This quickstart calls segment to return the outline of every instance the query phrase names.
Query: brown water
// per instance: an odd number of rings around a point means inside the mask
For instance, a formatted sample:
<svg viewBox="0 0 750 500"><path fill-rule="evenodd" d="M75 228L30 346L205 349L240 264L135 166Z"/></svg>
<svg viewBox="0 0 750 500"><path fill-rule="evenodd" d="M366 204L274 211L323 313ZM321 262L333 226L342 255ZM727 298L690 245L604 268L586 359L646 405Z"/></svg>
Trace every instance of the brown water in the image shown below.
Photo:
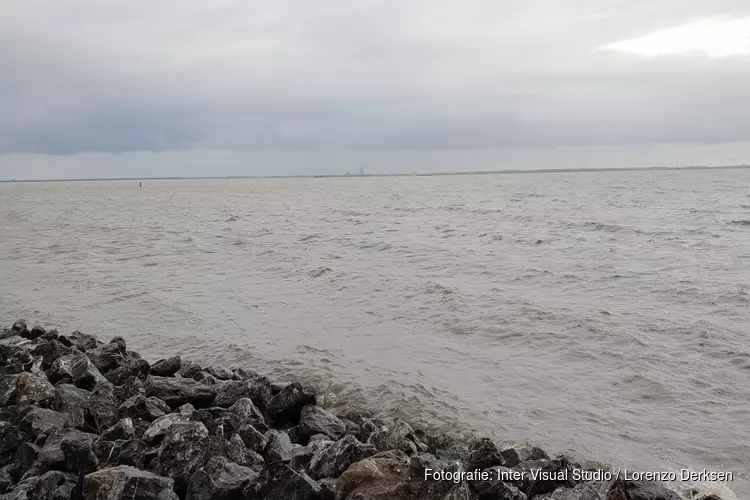
<svg viewBox="0 0 750 500"><path fill-rule="evenodd" d="M329 404L345 403L443 428L487 433L502 441L526 440L554 451L646 470L710 468L734 471L736 480L728 486L739 495L750 493L747 473L750 450L750 171L720 171L580 173L436 177L143 182L80 182L0 185L0 315L6 325L19 317L67 331L77 328L104 337L120 335L151 360L174 353L208 363L250 367L285 381L299 377L326 392Z"/></svg>

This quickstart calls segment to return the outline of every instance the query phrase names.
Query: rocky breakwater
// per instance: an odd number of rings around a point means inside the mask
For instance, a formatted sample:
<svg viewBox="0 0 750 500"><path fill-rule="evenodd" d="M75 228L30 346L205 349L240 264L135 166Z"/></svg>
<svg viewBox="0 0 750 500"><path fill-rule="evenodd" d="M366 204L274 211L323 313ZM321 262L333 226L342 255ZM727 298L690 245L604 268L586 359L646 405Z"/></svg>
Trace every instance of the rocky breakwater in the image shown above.
<svg viewBox="0 0 750 500"><path fill-rule="evenodd" d="M66 336L18 321L0 334L0 499L15 500L175 500L243 499L292 500L471 500L678 500L677 496L661 484L617 479L581 482L570 473L580 467L564 457L551 458L539 448L499 449L491 440L478 438L448 452L444 446L446 439L416 430L401 420L383 421L352 413L336 415L317 405L316 395L296 382L281 386L250 370L200 366L175 357L150 364L128 348L120 336L105 344L79 331Z"/></svg>

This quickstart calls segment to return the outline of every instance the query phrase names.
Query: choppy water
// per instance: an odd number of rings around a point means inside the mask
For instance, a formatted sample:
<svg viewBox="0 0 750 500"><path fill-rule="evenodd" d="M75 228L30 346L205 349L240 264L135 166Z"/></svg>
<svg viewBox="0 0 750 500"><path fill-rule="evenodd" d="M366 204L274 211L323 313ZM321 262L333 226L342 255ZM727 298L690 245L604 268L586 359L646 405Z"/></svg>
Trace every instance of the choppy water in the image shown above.
<svg viewBox="0 0 750 500"><path fill-rule="evenodd" d="M283 379L300 377L330 392L329 403L344 402L438 426L488 433L500 440L528 440L549 450L647 470L720 468L737 474L731 487L738 495L750 492L747 475L750 452L750 171L629 172L441 177L144 182L91 182L0 185L0 316L6 324L19 317L68 330L78 328L104 337L121 335L151 360L175 353L207 362L247 366Z"/></svg>

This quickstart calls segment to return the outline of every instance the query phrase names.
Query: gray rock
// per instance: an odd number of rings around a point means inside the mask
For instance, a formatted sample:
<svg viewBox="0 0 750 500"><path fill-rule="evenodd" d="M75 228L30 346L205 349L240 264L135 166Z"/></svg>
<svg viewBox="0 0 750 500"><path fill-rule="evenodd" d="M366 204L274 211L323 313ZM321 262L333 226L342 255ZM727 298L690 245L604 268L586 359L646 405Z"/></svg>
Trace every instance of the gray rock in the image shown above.
<svg viewBox="0 0 750 500"><path fill-rule="evenodd" d="M243 490L258 477L258 473L249 468L241 466L222 457L212 457L206 465L193 472L187 492L187 500L211 500L215 499L230 500L244 500Z"/></svg>
<svg viewBox="0 0 750 500"><path fill-rule="evenodd" d="M143 396L133 396L120 405L118 409L118 413L120 417L127 417L136 418L151 422L165 415L165 412L152 400Z"/></svg>
<svg viewBox="0 0 750 500"><path fill-rule="evenodd" d="M144 467L146 462L145 459L147 453L148 447L143 441L135 439L129 440L119 440L112 442L104 460L107 466L127 465L135 467L140 469Z"/></svg>
<svg viewBox="0 0 750 500"><path fill-rule="evenodd" d="M13 323L11 330L18 333L22 332L26 332L28 330L26 321L22 319L19 319Z"/></svg>
<svg viewBox="0 0 750 500"><path fill-rule="evenodd" d="M145 389L141 380L135 376L129 376L121 385L113 387L114 395L117 401L121 403L136 395L145 396Z"/></svg>
<svg viewBox="0 0 750 500"><path fill-rule="evenodd" d="M282 388L280 392L272 398L267 407L267 413L270 419L279 424L297 424L300 420L302 408L308 405L316 405L316 397L314 393L306 391L299 383L295 382Z"/></svg>
<svg viewBox="0 0 750 500"><path fill-rule="evenodd" d="M88 401L90 394L88 391L78 388L71 384L60 384L54 388L55 396L54 395L53 409L59 412L66 413L71 417L73 427L83 427L85 420L85 411L88 405Z"/></svg>
<svg viewBox="0 0 750 500"><path fill-rule="evenodd" d="M117 386L123 385L130 377L135 377L143 381L148 377L150 371L150 367L149 363L142 359L133 356L130 352L128 357L124 359L119 367L106 373L105 377L113 384Z"/></svg>
<svg viewBox="0 0 750 500"><path fill-rule="evenodd" d="M189 403L187 403L175 409L174 412L177 413L184 415L188 417L191 417L195 411L195 408Z"/></svg>
<svg viewBox="0 0 750 500"><path fill-rule="evenodd" d="M45 371L50 368L56 359L60 358L62 356L72 354L73 352L71 348L64 345L58 341L53 339L40 342L32 349L32 355L42 357L42 367Z"/></svg>
<svg viewBox="0 0 750 500"><path fill-rule="evenodd" d="M36 375L29 373L21 373L15 379L15 392L14 403L20 405L31 404L43 407L50 407L53 402L55 394L54 388L44 375Z"/></svg>
<svg viewBox="0 0 750 500"><path fill-rule="evenodd" d="M19 375L14 374L0 374L0 406L7 406L13 403L15 396L16 381Z"/></svg>
<svg viewBox="0 0 750 500"><path fill-rule="evenodd" d="M161 443L170 426L179 423L184 423L190 421L190 416L177 413L171 413L155 419L153 422L144 433L142 438L145 443L152 445L157 445Z"/></svg>
<svg viewBox="0 0 750 500"><path fill-rule="evenodd" d="M77 475L58 471L48 471L37 479L29 497L34 500L68 500L72 498L77 486Z"/></svg>
<svg viewBox="0 0 750 500"><path fill-rule="evenodd" d="M251 420L255 422L260 422L264 423L264 418L259 409L255 406L250 398L243 397L235 401L228 409L229 412L238 416L242 421Z"/></svg>
<svg viewBox="0 0 750 500"><path fill-rule="evenodd" d="M234 376L234 372L224 367L221 366L217 367L208 367L203 370L219 380L232 380Z"/></svg>
<svg viewBox="0 0 750 500"><path fill-rule="evenodd" d="M39 461L47 467L74 473L85 473L95 468L98 463L94 450L95 446L96 435L81 432L75 429L65 429L49 437L39 453Z"/></svg>
<svg viewBox="0 0 750 500"><path fill-rule="evenodd" d="M176 374L183 378L193 378L194 375L203 370L200 365L194 362L190 361L184 361L181 363L181 367Z"/></svg>
<svg viewBox="0 0 750 500"><path fill-rule="evenodd" d="M148 500L178 500L177 496L173 490L173 480L166 477L158 476L149 472L139 470L125 465L103 469L87 475L84 479L84 500L123 500L127 499Z"/></svg>
<svg viewBox="0 0 750 500"><path fill-rule="evenodd" d="M64 338L73 346L84 352L89 349L94 349L100 345L101 343L97 341L95 337L91 335L83 333L77 330L70 335L65 337ZM62 339L63 337L59 337Z"/></svg>
<svg viewBox="0 0 750 500"><path fill-rule="evenodd" d="M673 491L668 489L664 484L658 482L648 481L625 481L625 488L629 500L680 500L680 496Z"/></svg>
<svg viewBox="0 0 750 500"><path fill-rule="evenodd" d="M133 439L135 435L135 430L132 419L129 416L120 420L113 426L107 429L101 434L101 438L108 441L125 440Z"/></svg>
<svg viewBox="0 0 750 500"><path fill-rule="evenodd" d="M116 424L119 419L118 407L114 395L113 388L108 382L104 381L91 394L87 402L87 406L85 412L85 419L88 428L98 433Z"/></svg>
<svg viewBox="0 0 750 500"><path fill-rule="evenodd" d="M466 470L473 470L479 469L483 470L495 466L501 466L505 464L502 456L496 445L488 438L480 438L473 440L469 443L468 456L466 460Z"/></svg>
<svg viewBox="0 0 750 500"><path fill-rule="evenodd" d="M346 430L345 424L336 416L321 407L312 405L308 405L303 408L301 412L300 422L293 433L295 437L301 444L305 444L313 434L323 434L334 440L338 440L345 434Z"/></svg>
<svg viewBox="0 0 750 500"><path fill-rule="evenodd" d="M158 473L173 478L175 482L175 491L179 494L184 494L192 475L197 469L205 464L208 458L208 450L209 432L202 423L190 422L173 424L168 429L158 453L158 457L154 461L154 470Z"/></svg>
<svg viewBox="0 0 750 500"><path fill-rule="evenodd" d="M279 461L280 462L287 463L291 461L292 456L292 452L294 448L286 432L275 430L269 430L265 435L267 442L263 456L267 462Z"/></svg>
<svg viewBox="0 0 750 500"><path fill-rule="evenodd" d="M245 500L324 500L323 494L319 484L302 471L295 471L283 464L271 464L263 470L258 478L245 489L244 496Z"/></svg>
<svg viewBox="0 0 750 500"><path fill-rule="evenodd" d="M227 457L234 462L240 465L251 468L257 472L261 470L265 464L264 458L256 452L247 448L239 435L235 434L229 440L227 448Z"/></svg>
<svg viewBox="0 0 750 500"><path fill-rule="evenodd" d="M216 397L216 390L212 387L201 384L191 379L150 376L144 384L147 396L157 397L162 400L172 408L176 408L187 403L191 404L196 408L204 408L210 406Z"/></svg>
<svg viewBox="0 0 750 500"><path fill-rule="evenodd" d="M247 422L240 424L236 432L248 448L258 453L262 453L264 450L268 442L267 438L254 427L254 426Z"/></svg>
<svg viewBox="0 0 750 500"><path fill-rule="evenodd" d="M62 430L72 426L72 422L69 415L52 410L41 408L35 408L28 412L21 422L20 429L34 439L41 435L48 435Z"/></svg>
<svg viewBox="0 0 750 500"><path fill-rule="evenodd" d="M32 328L28 333L27 338L32 339L32 340L41 337L46 334L46 330L44 327L37 325Z"/></svg>
<svg viewBox="0 0 750 500"><path fill-rule="evenodd" d="M345 437L329 446L323 448L314 454L307 467L307 471L313 479L318 479L326 477L337 478L352 464L375 454L376 450L373 446L364 444L351 435L346 435Z"/></svg>
<svg viewBox="0 0 750 500"><path fill-rule="evenodd" d="M86 350L85 354L103 375L120 367L125 362L125 357L124 353L117 344L110 343L96 348Z"/></svg>
<svg viewBox="0 0 750 500"><path fill-rule="evenodd" d="M392 424L383 426L370 435L367 442L372 445L379 451L396 450L400 450L408 454L416 453L417 450L415 442L414 432L410 425L400 419L396 419Z"/></svg>
<svg viewBox="0 0 750 500"><path fill-rule="evenodd" d="M262 412L267 403L271 398L270 387L265 385L259 384L251 380L231 380L222 382L216 386L216 399L214 403L217 406L228 408L242 398L249 398Z"/></svg>
<svg viewBox="0 0 750 500"><path fill-rule="evenodd" d="M171 377L181 369L181 359L179 356L175 356L168 359L163 359L158 361L151 366L150 371L151 375L166 377Z"/></svg>

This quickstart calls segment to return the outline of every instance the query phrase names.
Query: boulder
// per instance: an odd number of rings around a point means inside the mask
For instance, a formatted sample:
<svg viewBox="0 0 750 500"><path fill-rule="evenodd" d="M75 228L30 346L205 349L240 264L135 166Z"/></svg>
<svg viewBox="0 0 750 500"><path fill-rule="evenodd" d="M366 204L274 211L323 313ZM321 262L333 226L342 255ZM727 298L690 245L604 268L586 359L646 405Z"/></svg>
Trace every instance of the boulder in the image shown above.
<svg viewBox="0 0 750 500"><path fill-rule="evenodd" d="M417 449L415 442L414 432L409 424L400 419L396 419L391 425L382 426L370 435L367 442L372 445L379 451L396 450L400 450L408 454L416 453Z"/></svg>
<svg viewBox="0 0 750 500"><path fill-rule="evenodd" d="M83 492L84 500L123 500L127 499L148 500L177 500L177 496L173 490L173 480L169 478L160 476L125 465L107 468L87 475L84 479Z"/></svg>
<svg viewBox="0 0 750 500"><path fill-rule="evenodd" d="M68 336L60 336L59 338L63 343L67 342L70 346L75 347L81 351L84 352L89 349L95 349L100 344L94 336L82 333L76 330Z"/></svg>
<svg viewBox="0 0 750 500"><path fill-rule="evenodd" d="M0 406L7 406L14 403L15 395L16 382L18 375L14 374L0 374Z"/></svg>
<svg viewBox="0 0 750 500"><path fill-rule="evenodd" d="M165 413L155 401L150 398L138 395L139 396L134 396L125 401L118 409L118 413L120 417L127 417L136 418L151 422L165 415Z"/></svg>
<svg viewBox="0 0 750 500"><path fill-rule="evenodd" d="M42 363L41 365L44 370L48 370L52 365L54 361L62 356L72 354L72 349L53 339L40 342L32 349L32 355L42 357Z"/></svg>
<svg viewBox="0 0 750 500"><path fill-rule="evenodd" d="M151 445L157 445L161 443L170 426L179 423L184 423L189 421L191 417L178 413L171 413L155 419L143 434L142 438L145 443Z"/></svg>
<svg viewBox="0 0 750 500"><path fill-rule="evenodd" d="M86 355L102 374L104 374L115 369L119 368L125 359L124 353L117 344L110 343L96 348L90 349L85 352Z"/></svg>
<svg viewBox="0 0 750 500"><path fill-rule="evenodd" d="M264 418L259 409L255 406L250 398L240 398L233 403L228 409L229 412L239 417L241 421L249 420L253 423L265 423Z"/></svg>
<svg viewBox="0 0 750 500"><path fill-rule="evenodd" d="M258 478L249 485L244 492L244 500L324 500L323 494L320 485L303 472L294 470L283 464L269 464L263 470Z"/></svg>
<svg viewBox="0 0 750 500"><path fill-rule="evenodd" d="M232 380L222 382L216 386L216 399L214 403L217 406L228 408L241 398L249 398L262 412L271 398L270 387L251 380Z"/></svg>
<svg viewBox="0 0 750 500"><path fill-rule="evenodd" d="M37 375L30 373L21 373L15 379L15 392L14 403L20 405L31 404L43 407L51 407L55 396L54 388L44 375Z"/></svg>
<svg viewBox="0 0 750 500"><path fill-rule="evenodd" d="M168 359L162 359L153 364L150 369L150 374L152 375L166 377L171 377L181 369L181 359L179 356L175 356Z"/></svg>
<svg viewBox="0 0 750 500"><path fill-rule="evenodd" d="M121 362L120 366L106 373L105 375L108 381L117 386L123 385L130 377L135 377L143 381L148 377L150 371L150 367L149 363L142 359L133 356L130 354Z"/></svg>
<svg viewBox="0 0 750 500"><path fill-rule="evenodd" d="M268 404L266 411L269 418L278 424L297 424L300 420L302 408L306 406L316 404L316 397L314 393L306 391L299 383L295 382L284 386L279 393L272 398Z"/></svg>
<svg viewBox="0 0 750 500"><path fill-rule="evenodd" d="M176 374L183 378L193 378L194 375L203 370L200 365L194 362L190 361L181 361L181 367Z"/></svg>
<svg viewBox="0 0 750 500"><path fill-rule="evenodd" d="M46 330L44 327L37 325L32 328L28 333L29 334L25 336L32 340L41 337L46 334Z"/></svg>
<svg viewBox="0 0 750 500"><path fill-rule="evenodd" d="M192 475L197 469L205 464L208 458L208 442L209 435L205 426L198 422L175 423L168 428L158 453L158 457L154 460L154 470L158 473L173 478L175 482L175 491L184 494Z"/></svg>
<svg viewBox="0 0 750 500"><path fill-rule="evenodd" d="M41 408L32 408L25 416L21 422L19 428L26 434L35 439L41 435L49 435L72 426L72 421L69 415L52 410Z"/></svg>
<svg viewBox="0 0 750 500"><path fill-rule="evenodd" d="M236 434L240 437L245 445L250 449L258 453L262 453L264 450L268 442L267 438L254 427L254 426L247 422L240 425L236 430Z"/></svg>
<svg viewBox="0 0 750 500"><path fill-rule="evenodd" d="M115 424L119 418L118 408L112 387L105 381L92 392L88 399L85 414L85 419L87 427L95 432L99 433Z"/></svg>
<svg viewBox="0 0 750 500"><path fill-rule="evenodd" d="M493 499L516 500L527 500L526 494L519 490L518 485L500 481L494 467L490 473L489 479L484 481L476 481L472 483L472 488L478 495L480 499ZM590 500L604 500L595 497Z"/></svg>
<svg viewBox="0 0 750 500"><path fill-rule="evenodd" d="M363 444L352 435L346 435L343 438L328 446L323 447L313 455L306 469L311 478L318 479L326 477L333 478L337 478L352 464L375 454L376 452L375 448L370 445Z"/></svg>
<svg viewBox="0 0 750 500"><path fill-rule="evenodd" d="M201 384L191 379L151 376L146 381L144 385L147 396L151 396L159 398L169 405L173 409L190 402L196 408L204 408L210 406L216 397L216 391L212 387Z"/></svg>
<svg viewBox="0 0 750 500"><path fill-rule="evenodd" d="M263 456L267 462L272 462L277 461L287 463L291 461L294 446L291 442L289 437L286 432L275 430L269 430L265 435L267 442Z"/></svg>
<svg viewBox="0 0 750 500"><path fill-rule="evenodd" d="M33 358L30 351L23 346L19 345L14 345L8 346L4 345L0 345L0 366L2 366L2 372L10 374L23 372L31 369L33 362ZM30 341L23 341L27 343Z"/></svg>
<svg viewBox="0 0 750 500"><path fill-rule="evenodd" d="M227 453L227 457L234 462L240 465L251 468L256 471L260 471L264 467L265 463L264 458L256 452L247 448L239 435L235 434L228 440Z"/></svg>
<svg viewBox="0 0 750 500"><path fill-rule="evenodd" d="M94 444L97 436L92 434L84 433L75 429L66 429L49 436L39 453L39 461L47 467L73 473L85 473L95 468L98 462L94 450Z"/></svg>
<svg viewBox="0 0 750 500"><path fill-rule="evenodd" d="M559 488L566 487L571 488L575 487L576 483L573 479L573 472L574 466L565 458L553 460L537 460L524 462L511 469L524 472L524 478L520 485L523 492L529 497L553 492ZM540 474L532 475L531 470L538 470Z"/></svg>
<svg viewBox="0 0 750 500"><path fill-rule="evenodd" d="M504 465L503 457L495 444L488 438L481 438L470 441L468 449L468 455L466 459L466 469L470 471L479 469L483 470L495 466L500 466Z"/></svg>
<svg viewBox="0 0 750 500"><path fill-rule="evenodd" d="M139 468L143 468L146 462L145 458L147 453L148 447L143 441L135 439L129 440L119 440L112 442L103 460L107 466L127 465Z"/></svg>
<svg viewBox="0 0 750 500"><path fill-rule="evenodd" d="M84 425L85 411L88 405L88 401L90 393L84 389L80 389L71 384L59 384L54 389L54 394L53 409L59 412L66 413L71 417L73 427L81 427Z"/></svg>
<svg viewBox="0 0 750 500"><path fill-rule="evenodd" d="M300 422L296 427L292 434L296 441L302 444L306 444L311 436L315 434L323 434L334 440L338 440L345 434L346 430L345 424L336 416L321 407L312 405L306 405L301 412Z"/></svg>
<svg viewBox="0 0 750 500"><path fill-rule="evenodd" d="M109 344L114 345L115 345L117 349L121 354L126 355L127 355L127 349L126 342L123 337L119 336L115 336L110 340Z"/></svg>
<svg viewBox="0 0 750 500"><path fill-rule="evenodd" d="M506 467L514 467L521 463L524 459L522 458L520 453L518 449L514 448L508 448L500 452L503 462Z"/></svg>
<svg viewBox="0 0 750 500"><path fill-rule="evenodd" d="M258 477L258 473L249 468L241 466L224 458L215 456L210 459L207 464L194 472L191 478L187 493L187 500L211 500L215 499L230 500L244 500L243 490L254 480Z"/></svg>
<svg viewBox="0 0 750 500"><path fill-rule="evenodd" d="M17 334L28 331L26 321L22 319L19 319L13 323L11 330Z"/></svg>
<svg viewBox="0 0 750 500"><path fill-rule="evenodd" d="M74 497L74 492L77 488L78 478L76 474L67 473L58 471L49 471L37 478L33 488L31 491L30 498L36 500L68 500Z"/></svg>
<svg viewBox="0 0 750 500"><path fill-rule="evenodd" d="M53 383L71 383L77 387L91 391L98 385L107 383L107 381L88 357L84 354L72 354L62 356L55 360L47 373L49 380Z"/></svg>
<svg viewBox="0 0 750 500"><path fill-rule="evenodd" d="M291 454L291 458L289 464L289 466L296 470L306 469L312 458L318 451L333 444L333 441L329 441L327 437L326 440L322 440L310 441L307 446L294 445Z"/></svg>
<svg viewBox="0 0 750 500"><path fill-rule="evenodd" d="M195 409L190 403L187 403L175 409L174 412L189 417L191 417L196 410Z"/></svg>
<svg viewBox="0 0 750 500"><path fill-rule="evenodd" d="M273 385L267 377L258 374L253 371L241 370L234 370L234 379L237 381L243 381L248 383L248 389L243 397L249 397L253 402L262 412L266 412L266 408L273 396Z"/></svg>
<svg viewBox="0 0 750 500"><path fill-rule="evenodd" d="M113 387L114 395L116 400L121 403L134 396L138 395L145 396L145 389L141 380L135 376L129 376L121 385Z"/></svg>
<svg viewBox="0 0 750 500"><path fill-rule="evenodd" d="M221 366L217 367L208 367L204 369L204 371L219 380L232 380L234 377L234 373L230 370L224 367Z"/></svg>
<svg viewBox="0 0 750 500"><path fill-rule="evenodd" d="M651 481L630 481L624 481L628 500L680 500L681 496L666 487L663 483Z"/></svg>
<svg viewBox="0 0 750 500"><path fill-rule="evenodd" d="M101 434L101 438L108 441L125 440L133 439L135 435L135 430L133 421L129 416L120 420L113 426L107 429Z"/></svg>

